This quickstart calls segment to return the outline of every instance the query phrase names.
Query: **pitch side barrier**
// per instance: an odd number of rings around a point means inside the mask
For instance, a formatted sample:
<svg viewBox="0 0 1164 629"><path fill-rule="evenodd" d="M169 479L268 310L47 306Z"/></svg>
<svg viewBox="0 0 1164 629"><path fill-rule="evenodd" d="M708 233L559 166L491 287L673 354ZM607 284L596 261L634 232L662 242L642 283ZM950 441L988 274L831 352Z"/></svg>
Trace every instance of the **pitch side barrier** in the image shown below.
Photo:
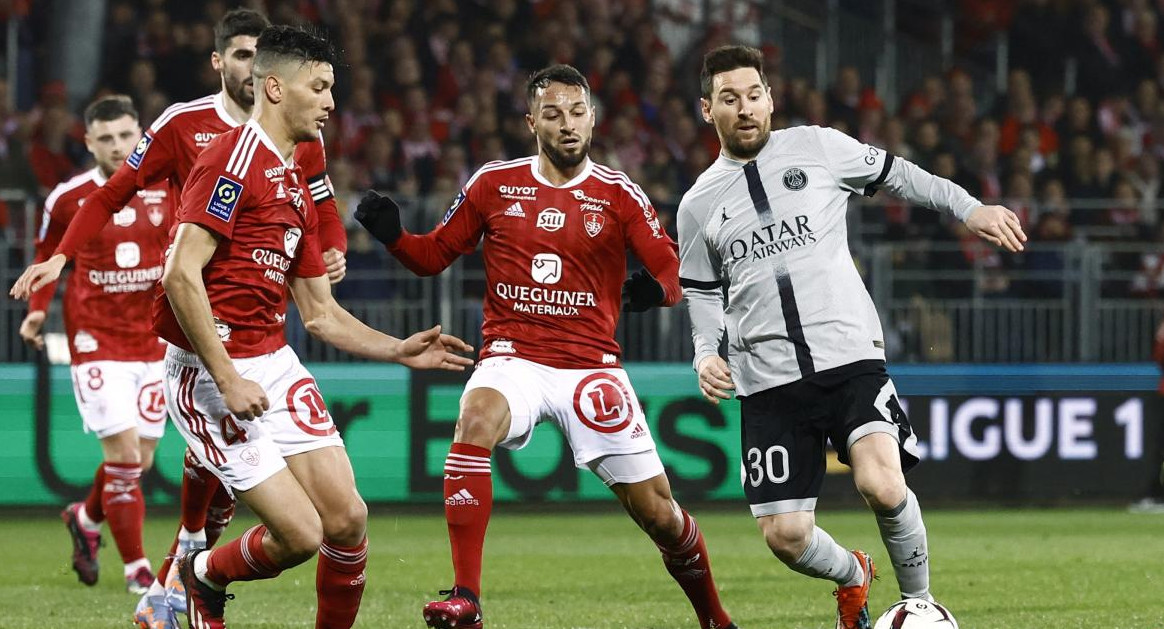
<svg viewBox="0 0 1164 629"><path fill-rule="evenodd" d="M909 480L926 503L1061 504L1133 499L1143 494L1152 476L1152 450L1161 444L1161 408L1157 396L1158 370L1151 364L1065 365L896 365L890 370L919 437L925 459ZM295 401L302 422L319 426L334 423L344 436L362 495L370 502L440 504L442 470L465 377L412 372L396 366L361 364L311 364L326 399L328 415L312 415L313 404ZM100 455L97 440L82 432L67 366L0 365L0 477L4 484L0 505L58 505L84 496ZM731 401L715 407L698 398L694 373L683 364L634 364L627 366L644 408L627 410L614 388L579 392L578 403L598 424L619 425L627 412L645 413L677 494L684 500L720 500L742 504L738 403ZM495 495L498 500L547 501L609 500L608 491L589 473L575 469L568 448L554 427L542 426L527 449L514 453L499 449L494 462ZM174 503L180 478L183 442L171 427L162 441L147 488L150 504ZM824 491L832 504L858 504L847 470L832 457ZM756 452L745 459L744 475L782 475L785 462L778 452Z"/></svg>

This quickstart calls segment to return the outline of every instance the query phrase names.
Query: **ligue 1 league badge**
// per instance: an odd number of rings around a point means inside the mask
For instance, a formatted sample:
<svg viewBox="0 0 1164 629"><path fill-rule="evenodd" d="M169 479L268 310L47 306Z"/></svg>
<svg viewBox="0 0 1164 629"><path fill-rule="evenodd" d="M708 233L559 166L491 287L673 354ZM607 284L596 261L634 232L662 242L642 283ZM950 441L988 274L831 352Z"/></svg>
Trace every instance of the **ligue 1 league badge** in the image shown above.
<svg viewBox="0 0 1164 629"><path fill-rule="evenodd" d="M586 231L591 238L595 237L602 231L604 224L604 215L594 212L592 213L587 213L584 218L584 225Z"/></svg>

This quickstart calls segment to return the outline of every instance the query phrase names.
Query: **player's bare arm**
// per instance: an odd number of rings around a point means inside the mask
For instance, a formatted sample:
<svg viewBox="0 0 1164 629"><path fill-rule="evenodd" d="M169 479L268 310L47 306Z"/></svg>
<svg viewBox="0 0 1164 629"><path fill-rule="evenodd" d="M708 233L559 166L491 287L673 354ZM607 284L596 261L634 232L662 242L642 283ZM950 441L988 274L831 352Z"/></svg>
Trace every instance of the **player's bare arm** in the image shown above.
<svg viewBox="0 0 1164 629"><path fill-rule="evenodd" d="M229 410L239 419L252 419L261 415L271 405L260 385L239 375L215 329L213 317L201 272L217 248L217 238L212 232L196 224L184 223L178 227L171 253L167 259L162 279L163 288L185 335L213 378Z"/></svg>
<svg viewBox="0 0 1164 629"><path fill-rule="evenodd" d="M362 357L389 362L397 362L416 369L441 369L461 372L474 361L453 352L472 352L472 347L457 337L440 333L440 325L402 340L372 329L352 315L336 302L331 294L326 276L310 278L293 278L290 283L292 295L298 307L306 329L314 336L340 349Z"/></svg>
<svg viewBox="0 0 1164 629"><path fill-rule="evenodd" d="M994 205L984 205L973 210L964 223L970 231L981 238L1012 252L1018 252L1023 250L1027 237L1016 214L1012 211L1002 206Z"/></svg>
<svg viewBox="0 0 1164 629"><path fill-rule="evenodd" d="M62 254L54 254L48 259L42 262L31 265L21 274L10 290L10 296L17 299L26 300L35 292L41 288L58 279L67 261L66 257Z"/></svg>

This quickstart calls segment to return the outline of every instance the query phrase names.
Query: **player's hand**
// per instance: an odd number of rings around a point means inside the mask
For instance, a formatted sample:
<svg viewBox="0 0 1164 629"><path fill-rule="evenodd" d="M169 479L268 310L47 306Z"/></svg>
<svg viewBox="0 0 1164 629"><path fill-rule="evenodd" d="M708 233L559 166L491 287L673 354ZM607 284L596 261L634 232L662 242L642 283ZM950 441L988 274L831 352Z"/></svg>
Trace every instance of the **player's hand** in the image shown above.
<svg viewBox="0 0 1164 629"><path fill-rule="evenodd" d="M332 285L341 281L346 275L346 256L343 252L333 247L323 253L323 259L325 263L329 281Z"/></svg>
<svg viewBox="0 0 1164 629"><path fill-rule="evenodd" d="M46 261L29 266L21 275L10 290L10 296L20 300L28 299L30 295L46 285L58 279L68 259L62 254L55 254Z"/></svg>
<svg viewBox="0 0 1164 629"><path fill-rule="evenodd" d="M451 371L462 371L473 364L473 359L455 354L454 352L473 352L473 347L457 337L441 333L441 325L415 334L401 341L398 348L397 362L414 369L441 369Z"/></svg>
<svg viewBox="0 0 1164 629"><path fill-rule="evenodd" d="M998 246L1013 252L1023 251L1027 237L1016 214L1003 206L991 205L981 206L973 210L965 222L966 227L974 234Z"/></svg>
<svg viewBox="0 0 1164 629"><path fill-rule="evenodd" d="M725 361L718 356L708 356L701 360L697 370L700 390L704 398L718 406L720 399L726 400L731 398L730 391L734 391L735 386L730 373L730 369Z"/></svg>
<svg viewBox="0 0 1164 629"><path fill-rule="evenodd" d="M22 322L19 329L19 333L23 341L31 347L37 350L42 350L44 347L44 340L41 332L46 316L45 311L31 311L26 316Z"/></svg>
<svg viewBox="0 0 1164 629"><path fill-rule="evenodd" d="M390 197L368 190L361 199L354 214L355 219L363 225L371 235L385 245L392 245L401 235L403 230L401 222L400 209L396 202Z"/></svg>
<svg viewBox="0 0 1164 629"><path fill-rule="evenodd" d="M624 311L633 312L643 312L657 306L661 305L665 297L665 293L660 283L645 269L639 269L625 280L622 287L622 307Z"/></svg>
<svg viewBox="0 0 1164 629"><path fill-rule="evenodd" d="M227 409L237 418L241 420L251 420L261 416L264 412L270 408L270 404L265 392L259 383L239 377L219 389Z"/></svg>

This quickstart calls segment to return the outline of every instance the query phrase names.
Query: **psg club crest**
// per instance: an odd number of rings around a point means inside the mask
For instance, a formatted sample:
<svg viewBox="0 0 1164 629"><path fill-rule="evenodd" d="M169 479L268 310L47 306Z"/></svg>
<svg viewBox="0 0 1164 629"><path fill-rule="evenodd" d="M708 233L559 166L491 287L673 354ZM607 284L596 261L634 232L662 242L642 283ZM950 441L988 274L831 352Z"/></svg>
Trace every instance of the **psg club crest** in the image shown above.
<svg viewBox="0 0 1164 629"><path fill-rule="evenodd" d="M794 191L799 191L806 187L807 183L807 175L802 169L794 167L789 169L783 174L782 181L784 186L788 189Z"/></svg>
<svg viewBox="0 0 1164 629"><path fill-rule="evenodd" d="M584 220L584 226L587 233L592 238L597 236L603 229L605 219L601 213L585 213Z"/></svg>

